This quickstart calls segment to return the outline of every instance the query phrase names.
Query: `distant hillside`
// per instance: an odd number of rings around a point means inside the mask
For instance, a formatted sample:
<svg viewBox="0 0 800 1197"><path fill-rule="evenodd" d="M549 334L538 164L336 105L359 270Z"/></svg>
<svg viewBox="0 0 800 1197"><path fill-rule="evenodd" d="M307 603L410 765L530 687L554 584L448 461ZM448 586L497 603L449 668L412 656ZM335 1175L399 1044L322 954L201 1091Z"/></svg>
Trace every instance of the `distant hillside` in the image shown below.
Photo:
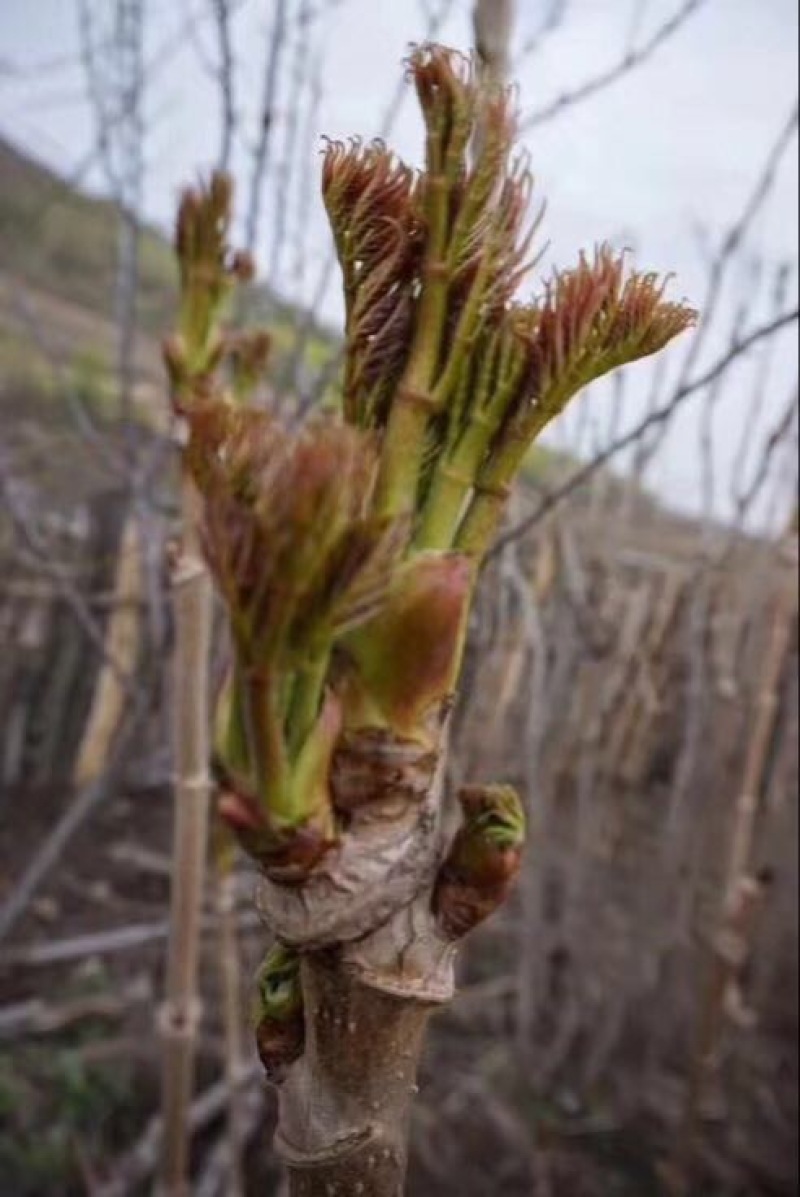
<svg viewBox="0 0 800 1197"><path fill-rule="evenodd" d="M113 309L118 220L114 204L80 192L0 138L0 262L3 270L48 293L105 316ZM173 301L177 279L171 249L161 234L145 227L140 238L139 283L139 321L143 329L155 332L164 327Z"/></svg>
<svg viewBox="0 0 800 1197"><path fill-rule="evenodd" d="M115 372L117 329L113 323L118 221L115 204L80 191L0 137L0 405L5 419L17 414L29 424L45 423L73 427L74 401L81 403L94 417L114 419L118 411ZM176 293L177 276L171 245L156 229L144 227L140 239L137 309L139 331L135 360L139 410L148 423L164 413L164 378L159 339L170 326ZM273 336L276 357L270 378L280 386L281 366L293 352L297 311L279 300L262 284L252 293L251 318L265 320ZM524 477L531 484L549 486L570 473L575 463L571 456L535 445L525 466ZM320 367L337 347L334 335L316 327L306 347L306 366L312 371Z"/></svg>
<svg viewBox="0 0 800 1197"><path fill-rule="evenodd" d="M54 418L63 407L58 395L68 386L102 414L113 414L115 344L114 305L118 225L117 210L112 202L83 193L0 138L0 397L5 411L47 402ZM158 341L170 324L176 296L177 275L171 245L156 229L143 227L139 244L137 307L138 340L136 358L139 397L148 404L164 383ZM296 310L273 297L262 284L253 290L250 317L267 320L275 340L277 367L292 347ZM307 347L307 362L312 368L326 359L335 346L333 335L316 327Z"/></svg>

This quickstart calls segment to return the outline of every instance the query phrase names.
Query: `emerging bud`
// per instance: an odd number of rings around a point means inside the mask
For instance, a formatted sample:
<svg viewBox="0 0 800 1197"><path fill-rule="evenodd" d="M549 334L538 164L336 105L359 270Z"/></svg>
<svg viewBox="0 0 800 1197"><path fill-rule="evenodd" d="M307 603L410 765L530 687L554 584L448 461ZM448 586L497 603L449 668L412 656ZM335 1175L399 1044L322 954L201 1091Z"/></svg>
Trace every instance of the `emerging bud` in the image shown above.
<svg viewBox="0 0 800 1197"><path fill-rule="evenodd" d="M519 869L525 834L525 815L518 796L512 787L500 785L466 787L458 794L465 820L438 875L433 901L434 910L443 932L449 937L458 938L487 917L503 902Z"/></svg>
<svg viewBox="0 0 800 1197"><path fill-rule="evenodd" d="M343 649L355 667L347 694L346 716L349 727L387 725L395 734L411 738L422 735L430 712L446 703L452 696L459 671L473 574L470 562L460 555L421 554L399 568L386 603L374 618L343 641Z"/></svg>
<svg viewBox="0 0 800 1197"><path fill-rule="evenodd" d="M256 270L256 266L254 258L248 251L240 250L233 253L230 266L231 273L242 283L249 283L255 278Z"/></svg>
<svg viewBox="0 0 800 1197"><path fill-rule="evenodd" d="M305 1037L302 989L300 975L300 958L298 954L282 944L276 944L267 955L259 969L256 978L257 991L254 1007L257 1049L268 1078L275 1085L281 1083L292 1064L302 1055Z"/></svg>
<svg viewBox="0 0 800 1197"><path fill-rule="evenodd" d="M229 246L233 184L229 176L216 171L205 184L184 190L180 201L175 236L175 244L179 267L181 299L179 317L179 330L184 353L185 395L192 390L191 384L197 379L202 393L196 397L202 402L206 400L211 389L210 378L221 357L223 342L218 325L224 306L237 282L249 281L255 271L252 257L247 253L234 253ZM168 370L174 363L174 358L167 358Z"/></svg>
<svg viewBox="0 0 800 1197"><path fill-rule="evenodd" d="M225 342L225 349L231 373L233 391L237 401L242 402L251 398L266 369L272 341L271 337L265 330L257 329L227 335Z"/></svg>
<svg viewBox="0 0 800 1197"><path fill-rule="evenodd" d="M273 413L260 409L237 409L218 404L209 406L192 417L187 459L203 500L203 527L209 562L227 603L241 665L255 669L299 659L332 641L345 629L369 617L381 601L403 538L396 527L375 521L368 514L376 462L373 440L327 417L314 417L295 429L283 424Z"/></svg>

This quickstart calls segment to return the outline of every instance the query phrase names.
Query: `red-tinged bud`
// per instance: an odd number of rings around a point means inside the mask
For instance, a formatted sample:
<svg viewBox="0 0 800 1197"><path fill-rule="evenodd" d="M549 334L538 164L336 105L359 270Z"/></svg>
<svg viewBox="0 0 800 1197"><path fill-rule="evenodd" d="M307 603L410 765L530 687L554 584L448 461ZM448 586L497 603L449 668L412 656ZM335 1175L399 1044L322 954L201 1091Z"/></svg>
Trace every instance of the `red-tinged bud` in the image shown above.
<svg viewBox="0 0 800 1197"><path fill-rule="evenodd" d="M272 825L267 814L261 809L254 798L228 790L220 793L217 807L219 815L245 852L273 881L285 884L301 884L325 854L333 845L334 841L326 832L310 823L280 829Z"/></svg>
<svg viewBox="0 0 800 1197"><path fill-rule="evenodd" d="M290 1067L302 1054L304 1046L304 1007L300 974L300 958L295 952L281 944L276 944L268 954L259 969L256 978L256 995L253 1014L256 1030L256 1042L258 1053L269 1080L274 1084L280 1084Z"/></svg>
<svg viewBox="0 0 800 1197"><path fill-rule="evenodd" d="M224 789L219 794L217 808L219 816L240 841L245 849L252 854L263 852L264 843L269 837L269 826L254 797L229 789Z"/></svg>
<svg viewBox="0 0 800 1197"><path fill-rule="evenodd" d="M489 916L506 898L520 866L525 834L525 814L516 792L509 786L491 785L466 787L458 794L465 819L438 874L433 899L433 908L442 931L450 938L458 938Z"/></svg>
<svg viewBox="0 0 800 1197"><path fill-rule="evenodd" d="M231 273L242 283L249 283L255 278L256 272L256 266L254 257L249 251L243 250L234 252L231 261Z"/></svg>
<svg viewBox="0 0 800 1197"><path fill-rule="evenodd" d="M233 195L233 182L231 177L228 173L217 170L212 173L209 185L209 198L211 206L218 220L227 222L230 218Z"/></svg>
<svg viewBox="0 0 800 1197"><path fill-rule="evenodd" d="M195 253L198 222L201 215L203 202L201 192L192 186L183 190L180 199L176 224L175 241L176 249L179 259L183 261Z"/></svg>
<svg viewBox="0 0 800 1197"><path fill-rule="evenodd" d="M402 528L370 517L369 504L376 467L376 447L373 437L331 419L316 417L297 427L287 426L269 411L216 403L193 415L187 460L203 500L203 530L208 559L229 611L241 664L252 669L287 668L332 643L341 630L368 619L383 598L403 543Z"/></svg>
<svg viewBox="0 0 800 1197"><path fill-rule="evenodd" d="M260 1020L255 1029L256 1048L267 1078L272 1085L280 1085L285 1078L290 1067L303 1053L305 1034L304 1021L302 1010L289 1018L281 1020L266 1017Z"/></svg>
<svg viewBox="0 0 800 1197"><path fill-rule="evenodd" d="M384 608L364 626L345 639L344 647L355 668L355 677L347 698L346 722L353 728L363 718L368 726L370 707L379 714L383 723L400 736L420 736L429 712L447 700L454 690L460 666L473 572L469 559L457 554L426 553L416 557L399 568Z"/></svg>

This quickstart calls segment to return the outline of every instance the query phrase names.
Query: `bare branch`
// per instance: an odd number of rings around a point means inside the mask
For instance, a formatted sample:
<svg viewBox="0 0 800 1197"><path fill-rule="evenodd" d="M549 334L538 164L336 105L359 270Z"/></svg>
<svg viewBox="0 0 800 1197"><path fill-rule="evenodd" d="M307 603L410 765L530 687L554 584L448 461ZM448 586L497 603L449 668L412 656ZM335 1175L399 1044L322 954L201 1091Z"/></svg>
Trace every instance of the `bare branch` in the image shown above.
<svg viewBox="0 0 800 1197"><path fill-rule="evenodd" d="M261 194L269 160L280 69L287 30L287 0L276 0L274 24L270 31L270 38L264 77L264 84L259 118L260 126L258 139L256 144L250 186L249 204L246 217L245 248L252 253L256 247L259 225Z"/></svg>
<svg viewBox="0 0 800 1197"><path fill-rule="evenodd" d="M525 40L514 66L519 66L524 60L533 56L540 50L544 41L558 29L564 22L568 9L569 0L550 0L549 7L535 31Z"/></svg>
<svg viewBox="0 0 800 1197"><path fill-rule="evenodd" d="M6 938L17 924L41 886L47 879L73 837L99 803L106 797L121 766L147 706L143 701L138 700L130 705L125 725L118 735L104 773L80 790L47 836L0 908L0 941Z"/></svg>
<svg viewBox="0 0 800 1197"><path fill-rule="evenodd" d="M735 480L743 476L746 459L753 444L756 422L762 408L765 396L769 393L773 367L775 342L769 339L762 346L759 365L753 380L747 418L742 424L739 440L731 467L729 492L735 507L738 501ZM791 276L791 269L783 263L776 272L772 297L772 312L778 312L785 309Z"/></svg>
<svg viewBox="0 0 800 1197"><path fill-rule="evenodd" d="M95 620L84 599L67 572L51 555L19 503L14 480L10 475L6 463L0 459L0 494L15 530L26 548L28 557L52 582L56 591L62 597L90 643L110 669L130 698L137 700L138 691L133 681L108 652L100 626Z"/></svg>
<svg viewBox="0 0 800 1197"><path fill-rule="evenodd" d="M684 4L645 41L637 47L627 49L616 63L571 91L566 91L549 104L530 114L521 124L521 130L525 132L544 123L557 116L567 109L592 97L648 61L664 43L670 39L704 4L706 0L685 0Z"/></svg>
<svg viewBox="0 0 800 1197"><path fill-rule="evenodd" d="M221 140L218 164L220 170L225 172L229 169L235 123L234 88L234 65L231 35L231 14L228 0L211 0L217 30L220 60L217 75L219 83L222 114Z"/></svg>
<svg viewBox="0 0 800 1197"><path fill-rule="evenodd" d="M290 213L290 196L293 189L294 173L299 164L302 98L307 86L307 77L310 66L310 37L311 11L309 0L300 0L296 21L295 43L287 89L290 94L284 132L282 160L279 165L274 192L274 216L271 246L268 263L267 277L272 288L277 286L287 239L287 230Z"/></svg>
<svg viewBox="0 0 800 1197"><path fill-rule="evenodd" d="M730 263L742 244L764 202L771 191L782 160L797 130L798 122L798 107L796 102L770 150L753 188L739 215L729 229L712 261L705 295L698 306L702 314L702 322L690 344L680 374L678 386L685 381L698 358L716 310L725 273Z"/></svg>
<svg viewBox="0 0 800 1197"><path fill-rule="evenodd" d="M759 461L749 485L737 487L736 504L738 521L742 523L769 476L771 463L776 453L792 432L798 418L798 388L796 383L777 422L765 441Z"/></svg>
<svg viewBox="0 0 800 1197"><path fill-rule="evenodd" d="M798 120L798 109L796 103L770 151L752 189L739 214L727 232L717 252L712 258L705 293L698 306L703 318L689 345L674 385L679 390L688 378L698 359L716 315L725 277L732 263L741 249L749 230L772 189L782 160L796 132ZM640 475L657 453L668 431L670 422L666 420L657 427L655 436L643 449L637 464Z"/></svg>

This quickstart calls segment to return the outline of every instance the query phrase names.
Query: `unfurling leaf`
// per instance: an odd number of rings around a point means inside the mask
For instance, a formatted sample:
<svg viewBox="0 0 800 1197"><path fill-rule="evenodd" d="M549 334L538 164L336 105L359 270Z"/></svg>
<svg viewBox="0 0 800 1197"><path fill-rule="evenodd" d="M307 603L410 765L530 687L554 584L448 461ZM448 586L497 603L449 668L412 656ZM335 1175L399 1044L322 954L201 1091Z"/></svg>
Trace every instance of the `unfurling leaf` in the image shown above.
<svg viewBox="0 0 800 1197"><path fill-rule="evenodd" d="M342 631L370 617L378 607L389 584L392 567L403 546L403 527L369 516L369 503L376 466L375 444L369 436L322 415L292 429L268 411L210 403L191 417L186 459L203 501L202 526L210 565L225 600L243 668L287 667L328 647Z"/></svg>
<svg viewBox="0 0 800 1197"><path fill-rule="evenodd" d="M410 341L415 281L419 274L422 223L415 196L417 176L392 155L380 141L365 145L353 143L328 142L323 163L323 195L343 273L346 311L344 406L347 420L365 427L380 426L385 420L392 389L400 377Z"/></svg>

